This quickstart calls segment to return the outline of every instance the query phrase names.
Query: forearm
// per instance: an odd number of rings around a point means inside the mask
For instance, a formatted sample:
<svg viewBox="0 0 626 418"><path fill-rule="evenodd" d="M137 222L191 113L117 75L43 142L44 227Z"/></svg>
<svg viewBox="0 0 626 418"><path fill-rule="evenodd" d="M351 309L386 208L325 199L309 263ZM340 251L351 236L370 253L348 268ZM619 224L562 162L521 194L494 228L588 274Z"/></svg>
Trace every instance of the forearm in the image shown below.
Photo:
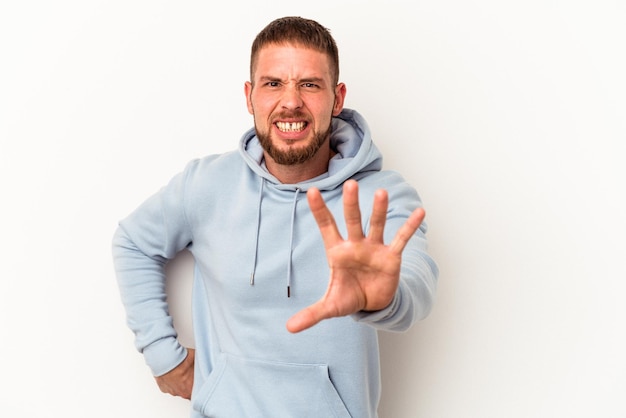
<svg viewBox="0 0 626 418"><path fill-rule="evenodd" d="M135 346L144 356L146 362L155 376L161 375L169 371L181 362L186 357L186 350L178 343L177 336L168 308L165 287L165 278L164 267L166 260L157 256L148 256L137 247L128 236L124 229L120 226L115 234L113 242L113 252L114 264L121 297L126 313L127 324L135 336Z"/></svg>

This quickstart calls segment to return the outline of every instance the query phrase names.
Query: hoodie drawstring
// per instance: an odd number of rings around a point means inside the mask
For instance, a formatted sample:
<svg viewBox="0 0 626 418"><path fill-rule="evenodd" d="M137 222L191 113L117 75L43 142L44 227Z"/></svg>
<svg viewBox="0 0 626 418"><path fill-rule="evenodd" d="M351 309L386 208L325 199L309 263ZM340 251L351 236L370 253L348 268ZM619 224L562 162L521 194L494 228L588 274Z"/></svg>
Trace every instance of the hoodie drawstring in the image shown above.
<svg viewBox="0 0 626 418"><path fill-rule="evenodd" d="M293 204L292 209L290 235L289 252L288 263L287 270L288 268L287 285L287 297L290 297L291 278L292 272L292 256L293 250L294 230L297 201L300 191L299 187L295 189Z"/></svg>
<svg viewBox="0 0 626 418"><path fill-rule="evenodd" d="M296 188L295 190L292 207L289 248L289 255L287 263L287 298L291 296L292 264L293 244L294 240L295 220L298 197L302 189ZM261 182L259 190L256 225L254 241L255 243L255 248L253 256L252 271L250 277L250 284L252 287L255 283L255 276L258 257L259 237L260 231L262 198L264 189L265 180L261 178Z"/></svg>
<svg viewBox="0 0 626 418"><path fill-rule="evenodd" d="M261 205L264 186L265 180L261 177L261 181L258 198L257 217L255 236L254 241L255 241L252 270L250 280L250 286L254 285L254 278L256 270L257 261L258 253L259 235L261 216Z"/></svg>

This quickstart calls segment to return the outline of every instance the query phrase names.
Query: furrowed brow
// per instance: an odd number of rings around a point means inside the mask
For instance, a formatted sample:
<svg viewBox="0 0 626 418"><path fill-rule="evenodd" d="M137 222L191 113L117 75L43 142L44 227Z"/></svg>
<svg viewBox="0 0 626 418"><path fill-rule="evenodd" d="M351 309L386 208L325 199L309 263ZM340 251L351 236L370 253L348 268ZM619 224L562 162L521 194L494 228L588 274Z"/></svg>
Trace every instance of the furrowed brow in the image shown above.
<svg viewBox="0 0 626 418"><path fill-rule="evenodd" d="M315 77L308 77L310 78L306 78L299 80L299 83L311 83L323 85L324 84L324 80L323 78Z"/></svg>
<svg viewBox="0 0 626 418"><path fill-rule="evenodd" d="M259 79L260 82L278 81L282 81L281 79L277 77L265 76L261 76Z"/></svg>

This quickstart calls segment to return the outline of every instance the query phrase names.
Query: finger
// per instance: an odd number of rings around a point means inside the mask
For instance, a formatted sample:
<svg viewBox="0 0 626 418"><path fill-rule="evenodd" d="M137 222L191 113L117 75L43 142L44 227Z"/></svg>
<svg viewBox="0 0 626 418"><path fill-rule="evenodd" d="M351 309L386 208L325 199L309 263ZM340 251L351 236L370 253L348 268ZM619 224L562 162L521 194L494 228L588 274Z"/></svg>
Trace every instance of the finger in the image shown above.
<svg viewBox="0 0 626 418"><path fill-rule="evenodd" d="M300 311L292 316L286 323L287 330L292 333L297 333L307 329L315 325L328 317L324 312L321 302L318 302Z"/></svg>
<svg viewBox="0 0 626 418"><path fill-rule="evenodd" d="M343 191L344 213L348 236L348 239L354 239L356 240L364 238L358 198L358 183L352 179L344 183Z"/></svg>
<svg viewBox="0 0 626 418"><path fill-rule="evenodd" d="M407 243L420 226L425 216L425 211L421 208L417 208L412 213L407 220L398 231L392 242L389 246L391 250L399 254L403 251Z"/></svg>
<svg viewBox="0 0 626 418"><path fill-rule="evenodd" d="M334 218L328 209L318 189L312 188L307 191L307 198L309 206L319 228L324 242L327 248L342 240L341 236L337 228Z"/></svg>
<svg viewBox="0 0 626 418"><path fill-rule="evenodd" d="M388 195L386 191L381 189L381 190L376 191L374 198L374 203L370 223L369 238L376 242L383 242L383 237L386 220L388 204Z"/></svg>

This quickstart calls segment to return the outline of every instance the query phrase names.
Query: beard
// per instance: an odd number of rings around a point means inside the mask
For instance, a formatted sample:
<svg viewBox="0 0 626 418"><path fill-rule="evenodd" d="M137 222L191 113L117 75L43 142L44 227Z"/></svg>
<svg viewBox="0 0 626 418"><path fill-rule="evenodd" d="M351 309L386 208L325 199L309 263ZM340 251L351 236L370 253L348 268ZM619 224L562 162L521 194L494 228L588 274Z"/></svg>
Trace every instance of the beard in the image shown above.
<svg viewBox="0 0 626 418"><path fill-rule="evenodd" d="M262 132L256 128L257 137L263 149L277 164L284 165L296 165L304 163L310 160L320 149L326 140L330 137L331 129L331 123L324 132L314 131L312 140L306 146L297 148L290 148L286 150L282 150L275 146L271 137L270 131Z"/></svg>

